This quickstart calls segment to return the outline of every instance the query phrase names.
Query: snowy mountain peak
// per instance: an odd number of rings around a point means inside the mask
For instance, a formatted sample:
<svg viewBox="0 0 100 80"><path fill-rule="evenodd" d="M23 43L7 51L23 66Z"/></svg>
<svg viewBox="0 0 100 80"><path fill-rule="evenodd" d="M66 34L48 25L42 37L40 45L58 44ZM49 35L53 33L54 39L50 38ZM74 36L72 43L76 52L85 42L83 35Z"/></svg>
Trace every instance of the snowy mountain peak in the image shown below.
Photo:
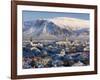
<svg viewBox="0 0 100 80"><path fill-rule="evenodd" d="M55 23L55 24L63 28L67 28L67 30L69 26L72 30L74 30L84 28L89 28L89 21L87 20L78 19L74 18L62 17L57 17L49 20Z"/></svg>

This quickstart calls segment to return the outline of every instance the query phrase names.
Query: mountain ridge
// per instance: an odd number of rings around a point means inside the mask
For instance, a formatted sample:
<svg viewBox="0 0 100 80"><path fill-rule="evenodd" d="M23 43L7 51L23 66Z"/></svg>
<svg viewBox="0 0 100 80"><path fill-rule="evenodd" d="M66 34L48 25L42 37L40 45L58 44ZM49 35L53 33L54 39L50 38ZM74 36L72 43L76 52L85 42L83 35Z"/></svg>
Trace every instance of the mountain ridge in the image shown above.
<svg viewBox="0 0 100 80"><path fill-rule="evenodd" d="M31 37L36 38L38 35L38 38L41 37L40 39L42 39L44 36L45 40L48 33L48 38L49 36L53 38L54 38L54 36L58 38L63 38L67 36L75 35L76 34L78 35L85 32L89 33L89 21L85 20L78 19L65 17L55 17L57 18L47 19L39 19L32 21L28 21L24 22L23 29L23 39L27 38L28 40L30 36ZM44 34L43 33L44 28L46 25L46 30Z"/></svg>

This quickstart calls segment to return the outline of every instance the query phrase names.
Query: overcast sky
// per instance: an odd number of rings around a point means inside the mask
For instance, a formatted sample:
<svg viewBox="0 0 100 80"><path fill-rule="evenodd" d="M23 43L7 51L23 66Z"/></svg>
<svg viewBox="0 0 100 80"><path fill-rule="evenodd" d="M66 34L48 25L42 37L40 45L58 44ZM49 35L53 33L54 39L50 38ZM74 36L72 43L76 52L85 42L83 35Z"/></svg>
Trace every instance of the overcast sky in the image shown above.
<svg viewBox="0 0 100 80"><path fill-rule="evenodd" d="M44 20L44 18L47 19L57 17L65 17L76 18L85 20L89 20L89 14L87 13L75 13L61 12L52 12L38 11L23 11L22 14L23 21L27 21L39 19L43 18Z"/></svg>

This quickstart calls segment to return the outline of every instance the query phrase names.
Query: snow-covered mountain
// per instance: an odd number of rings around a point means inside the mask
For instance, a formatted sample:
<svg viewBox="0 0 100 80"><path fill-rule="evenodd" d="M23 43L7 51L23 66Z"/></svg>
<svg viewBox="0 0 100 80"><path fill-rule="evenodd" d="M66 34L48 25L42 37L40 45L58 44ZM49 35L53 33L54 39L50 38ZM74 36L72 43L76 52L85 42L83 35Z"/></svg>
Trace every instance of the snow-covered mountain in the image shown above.
<svg viewBox="0 0 100 80"><path fill-rule="evenodd" d="M87 20L78 19L74 18L62 17L56 17L58 18L54 18L49 21L51 21L55 23L57 25L61 27L66 29L71 28L73 30L81 29L84 28L88 28L89 26L89 21Z"/></svg>
<svg viewBox="0 0 100 80"><path fill-rule="evenodd" d="M23 24L23 39L30 39L31 36L33 39L60 39L58 38L62 39L67 36L75 35L79 35L84 33L88 33L86 34L89 35L89 21L85 20L78 19L65 17L55 17L57 18L47 19L40 19L32 21L25 21Z"/></svg>

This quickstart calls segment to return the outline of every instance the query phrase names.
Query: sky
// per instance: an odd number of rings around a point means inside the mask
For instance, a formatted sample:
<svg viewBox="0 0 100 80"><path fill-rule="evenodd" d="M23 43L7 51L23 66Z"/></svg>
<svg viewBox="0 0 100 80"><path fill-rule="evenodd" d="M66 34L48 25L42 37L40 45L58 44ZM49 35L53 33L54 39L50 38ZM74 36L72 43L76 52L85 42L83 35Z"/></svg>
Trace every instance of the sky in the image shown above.
<svg viewBox="0 0 100 80"><path fill-rule="evenodd" d="M23 10L22 13L23 22L24 21L29 21L43 18L44 19L50 19L56 17L67 17L80 19L87 20L89 20L89 14L87 13L75 13L61 12L54 12L40 11L27 11Z"/></svg>

